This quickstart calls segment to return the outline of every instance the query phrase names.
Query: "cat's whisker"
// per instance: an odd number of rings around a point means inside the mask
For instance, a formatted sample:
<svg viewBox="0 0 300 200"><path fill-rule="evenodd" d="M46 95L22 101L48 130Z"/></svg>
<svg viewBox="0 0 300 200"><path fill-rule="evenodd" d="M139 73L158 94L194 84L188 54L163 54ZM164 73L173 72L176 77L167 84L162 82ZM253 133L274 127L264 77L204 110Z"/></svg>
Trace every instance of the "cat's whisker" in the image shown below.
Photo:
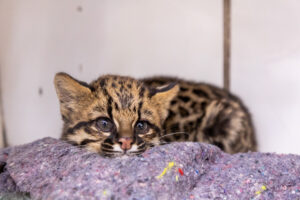
<svg viewBox="0 0 300 200"><path fill-rule="evenodd" d="M169 133L162 136L160 136L160 139L165 137L179 134L188 135L190 134L186 132L172 132L174 133Z"/></svg>
<svg viewBox="0 0 300 200"><path fill-rule="evenodd" d="M113 149L113 145L107 145L101 144L101 148L112 149Z"/></svg>
<svg viewBox="0 0 300 200"><path fill-rule="evenodd" d="M159 145L171 144L170 143L172 142L161 141Z"/></svg>
<svg viewBox="0 0 300 200"><path fill-rule="evenodd" d="M116 151L112 149L102 148L101 149L102 151L111 152L122 152L120 151Z"/></svg>
<svg viewBox="0 0 300 200"><path fill-rule="evenodd" d="M145 142L139 145L137 145L137 148L142 148L146 146L146 143Z"/></svg>
<svg viewBox="0 0 300 200"><path fill-rule="evenodd" d="M128 155L138 155L144 152L144 150L139 151L129 152L128 151Z"/></svg>
<svg viewBox="0 0 300 200"><path fill-rule="evenodd" d="M119 155L124 154L118 151L108 152L110 151L105 151L101 153L105 155L107 154L114 155Z"/></svg>

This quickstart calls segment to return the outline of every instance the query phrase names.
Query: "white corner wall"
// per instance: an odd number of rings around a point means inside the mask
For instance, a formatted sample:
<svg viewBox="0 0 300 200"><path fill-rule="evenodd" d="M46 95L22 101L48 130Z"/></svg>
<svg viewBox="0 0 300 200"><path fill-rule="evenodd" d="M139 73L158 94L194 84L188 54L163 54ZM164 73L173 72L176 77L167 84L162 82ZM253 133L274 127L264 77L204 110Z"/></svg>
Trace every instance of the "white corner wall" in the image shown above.
<svg viewBox="0 0 300 200"><path fill-rule="evenodd" d="M232 90L242 97L252 112L257 131L260 149L262 151L266 151L286 153L296 153L300 154L300 11L300 1L296 0L246 0L240 1L233 1L232 25L233 31L232 35L233 39L232 44L233 57L232 64Z"/></svg>

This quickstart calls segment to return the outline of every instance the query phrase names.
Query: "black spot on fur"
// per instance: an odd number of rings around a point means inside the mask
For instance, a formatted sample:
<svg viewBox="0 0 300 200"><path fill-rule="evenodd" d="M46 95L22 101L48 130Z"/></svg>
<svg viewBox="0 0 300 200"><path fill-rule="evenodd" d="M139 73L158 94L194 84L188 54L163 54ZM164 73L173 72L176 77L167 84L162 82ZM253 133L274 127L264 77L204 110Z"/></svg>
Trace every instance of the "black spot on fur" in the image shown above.
<svg viewBox="0 0 300 200"><path fill-rule="evenodd" d="M114 88L116 88L116 84L114 82L110 85Z"/></svg>
<svg viewBox="0 0 300 200"><path fill-rule="evenodd" d="M106 80L104 79L103 78L100 82L100 86L103 88L106 84Z"/></svg>
<svg viewBox="0 0 300 200"><path fill-rule="evenodd" d="M191 128L193 127L188 124L185 124L184 127L184 132L186 132L186 134L184 134L184 138L187 140L189 137L190 132L194 129Z"/></svg>
<svg viewBox="0 0 300 200"><path fill-rule="evenodd" d="M158 83L156 84L162 85L166 83L165 81L161 80L155 80L152 82Z"/></svg>
<svg viewBox="0 0 300 200"><path fill-rule="evenodd" d="M218 147L222 150L224 150L224 145L220 142L214 142L211 144L213 144Z"/></svg>
<svg viewBox="0 0 300 200"><path fill-rule="evenodd" d="M206 108L207 104L207 102L201 102L201 109L205 110L204 109Z"/></svg>
<svg viewBox="0 0 300 200"><path fill-rule="evenodd" d="M145 87L143 87L140 89L139 96L141 98L143 98L145 90Z"/></svg>
<svg viewBox="0 0 300 200"><path fill-rule="evenodd" d="M114 106L115 104L115 108L118 112L119 111L119 107L117 103L115 101Z"/></svg>
<svg viewBox="0 0 300 200"><path fill-rule="evenodd" d="M171 141L171 139L166 137L165 139L164 137L164 141L168 143L172 142Z"/></svg>
<svg viewBox="0 0 300 200"><path fill-rule="evenodd" d="M180 87L180 91L184 92L189 90L187 89L189 88L182 87Z"/></svg>
<svg viewBox="0 0 300 200"><path fill-rule="evenodd" d="M167 119L171 119L175 117L177 115L171 110L169 110L169 113Z"/></svg>
<svg viewBox="0 0 300 200"><path fill-rule="evenodd" d="M176 100L172 100L171 103L171 105L174 105L178 102Z"/></svg>
<svg viewBox="0 0 300 200"><path fill-rule="evenodd" d="M230 119L226 119L221 121L218 119L216 119L216 121L211 126L207 127L203 130L204 134L208 137L214 137L218 136L218 135L223 137L226 138L228 134L226 130L226 126L228 126L229 120Z"/></svg>
<svg viewBox="0 0 300 200"><path fill-rule="evenodd" d="M173 137L177 140L181 139L182 135L183 134L177 133L179 134L174 134Z"/></svg>
<svg viewBox="0 0 300 200"><path fill-rule="evenodd" d="M87 127L85 127L84 130L86 133L91 134L92 134L92 131Z"/></svg>
<svg viewBox="0 0 300 200"><path fill-rule="evenodd" d="M216 127L210 126L208 127L206 127L203 131L204 135L208 137L213 137L217 136L218 133L216 133L215 128Z"/></svg>
<svg viewBox="0 0 300 200"><path fill-rule="evenodd" d="M130 89L133 87L131 86L133 85L129 84L126 86Z"/></svg>
<svg viewBox="0 0 300 200"><path fill-rule="evenodd" d="M196 109L197 103L198 102L192 102L190 106L192 109Z"/></svg>
<svg viewBox="0 0 300 200"><path fill-rule="evenodd" d="M184 139L187 140L189 139L189 134L185 133L187 134L184 134Z"/></svg>
<svg viewBox="0 0 300 200"><path fill-rule="evenodd" d="M193 121L191 121L187 124L192 127L195 125L195 122Z"/></svg>
<svg viewBox="0 0 300 200"><path fill-rule="evenodd" d="M167 119L171 119L175 116L177 115L172 111L170 109L169 112Z"/></svg>
<svg viewBox="0 0 300 200"><path fill-rule="evenodd" d="M180 114L182 117L186 117L190 115L189 114L188 110L187 110L184 108L180 106L179 109Z"/></svg>
<svg viewBox="0 0 300 200"><path fill-rule="evenodd" d="M207 93L202 90L198 89L194 89L193 92L194 94L200 97L203 97L208 98L209 97Z"/></svg>
<svg viewBox="0 0 300 200"><path fill-rule="evenodd" d="M190 101L190 97L186 96L178 96L179 99L186 103L186 102Z"/></svg>
<svg viewBox="0 0 300 200"><path fill-rule="evenodd" d="M173 132L178 132L179 130L179 125L177 122L176 124L172 124L170 129L172 133Z"/></svg>
<svg viewBox="0 0 300 200"><path fill-rule="evenodd" d="M186 132L190 132L191 128L192 127L188 124L185 124L184 127L184 131Z"/></svg>
<svg viewBox="0 0 300 200"><path fill-rule="evenodd" d="M124 89L124 85L122 84L120 88L120 92L122 93Z"/></svg>
<svg viewBox="0 0 300 200"><path fill-rule="evenodd" d="M197 126L201 125L203 118L205 115L205 113L204 113L198 118L197 118L196 122Z"/></svg>
<svg viewBox="0 0 300 200"><path fill-rule="evenodd" d="M144 110L144 114L150 116L148 115L152 115L152 112L148 110Z"/></svg>

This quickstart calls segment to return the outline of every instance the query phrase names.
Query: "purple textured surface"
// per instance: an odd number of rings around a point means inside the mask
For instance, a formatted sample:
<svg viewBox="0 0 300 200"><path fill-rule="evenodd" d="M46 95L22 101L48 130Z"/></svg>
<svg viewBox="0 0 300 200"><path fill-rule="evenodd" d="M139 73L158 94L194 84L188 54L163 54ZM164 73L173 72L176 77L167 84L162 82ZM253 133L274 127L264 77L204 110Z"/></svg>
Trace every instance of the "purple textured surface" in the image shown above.
<svg viewBox="0 0 300 200"><path fill-rule="evenodd" d="M300 155L282 155L266 153L247 153L231 155L221 152L218 148L211 145L198 143L176 143L152 148L140 156L116 158L105 158L70 145L60 140L49 138L45 138L29 144L0 150L0 166L5 166L0 175L0 194L6 192L29 192L33 199L113 199L164 199L300 199ZM180 168L183 173L179 173Z"/></svg>

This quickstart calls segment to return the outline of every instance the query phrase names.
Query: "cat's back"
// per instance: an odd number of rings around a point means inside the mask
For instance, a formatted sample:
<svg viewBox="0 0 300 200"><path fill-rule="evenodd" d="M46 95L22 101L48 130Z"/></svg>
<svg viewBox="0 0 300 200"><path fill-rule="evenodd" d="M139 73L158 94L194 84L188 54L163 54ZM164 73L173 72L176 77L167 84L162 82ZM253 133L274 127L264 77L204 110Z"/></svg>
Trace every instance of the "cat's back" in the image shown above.
<svg viewBox="0 0 300 200"><path fill-rule="evenodd" d="M199 82L182 79L174 77L162 76L153 76L155 77L151 77L142 79L140 80L150 87L157 87L165 85L169 83L176 83L180 86L180 90L178 94L179 99L186 103L190 101L194 100L198 101L200 97L201 98L208 100L222 99L224 98L239 101L239 99L234 95L225 90L224 89L214 85L202 82Z"/></svg>
<svg viewBox="0 0 300 200"><path fill-rule="evenodd" d="M239 152L256 151L256 141L250 113L241 100L236 96L224 89L211 84L196 82L172 77L158 76L140 80L150 87L156 87L165 85L169 83L176 82L180 88L178 95L171 102L169 109L169 115L164 124L165 134L179 133L184 132L189 134L175 134L165 139L168 141L197 141L211 143L216 145L227 152L232 153Z"/></svg>

